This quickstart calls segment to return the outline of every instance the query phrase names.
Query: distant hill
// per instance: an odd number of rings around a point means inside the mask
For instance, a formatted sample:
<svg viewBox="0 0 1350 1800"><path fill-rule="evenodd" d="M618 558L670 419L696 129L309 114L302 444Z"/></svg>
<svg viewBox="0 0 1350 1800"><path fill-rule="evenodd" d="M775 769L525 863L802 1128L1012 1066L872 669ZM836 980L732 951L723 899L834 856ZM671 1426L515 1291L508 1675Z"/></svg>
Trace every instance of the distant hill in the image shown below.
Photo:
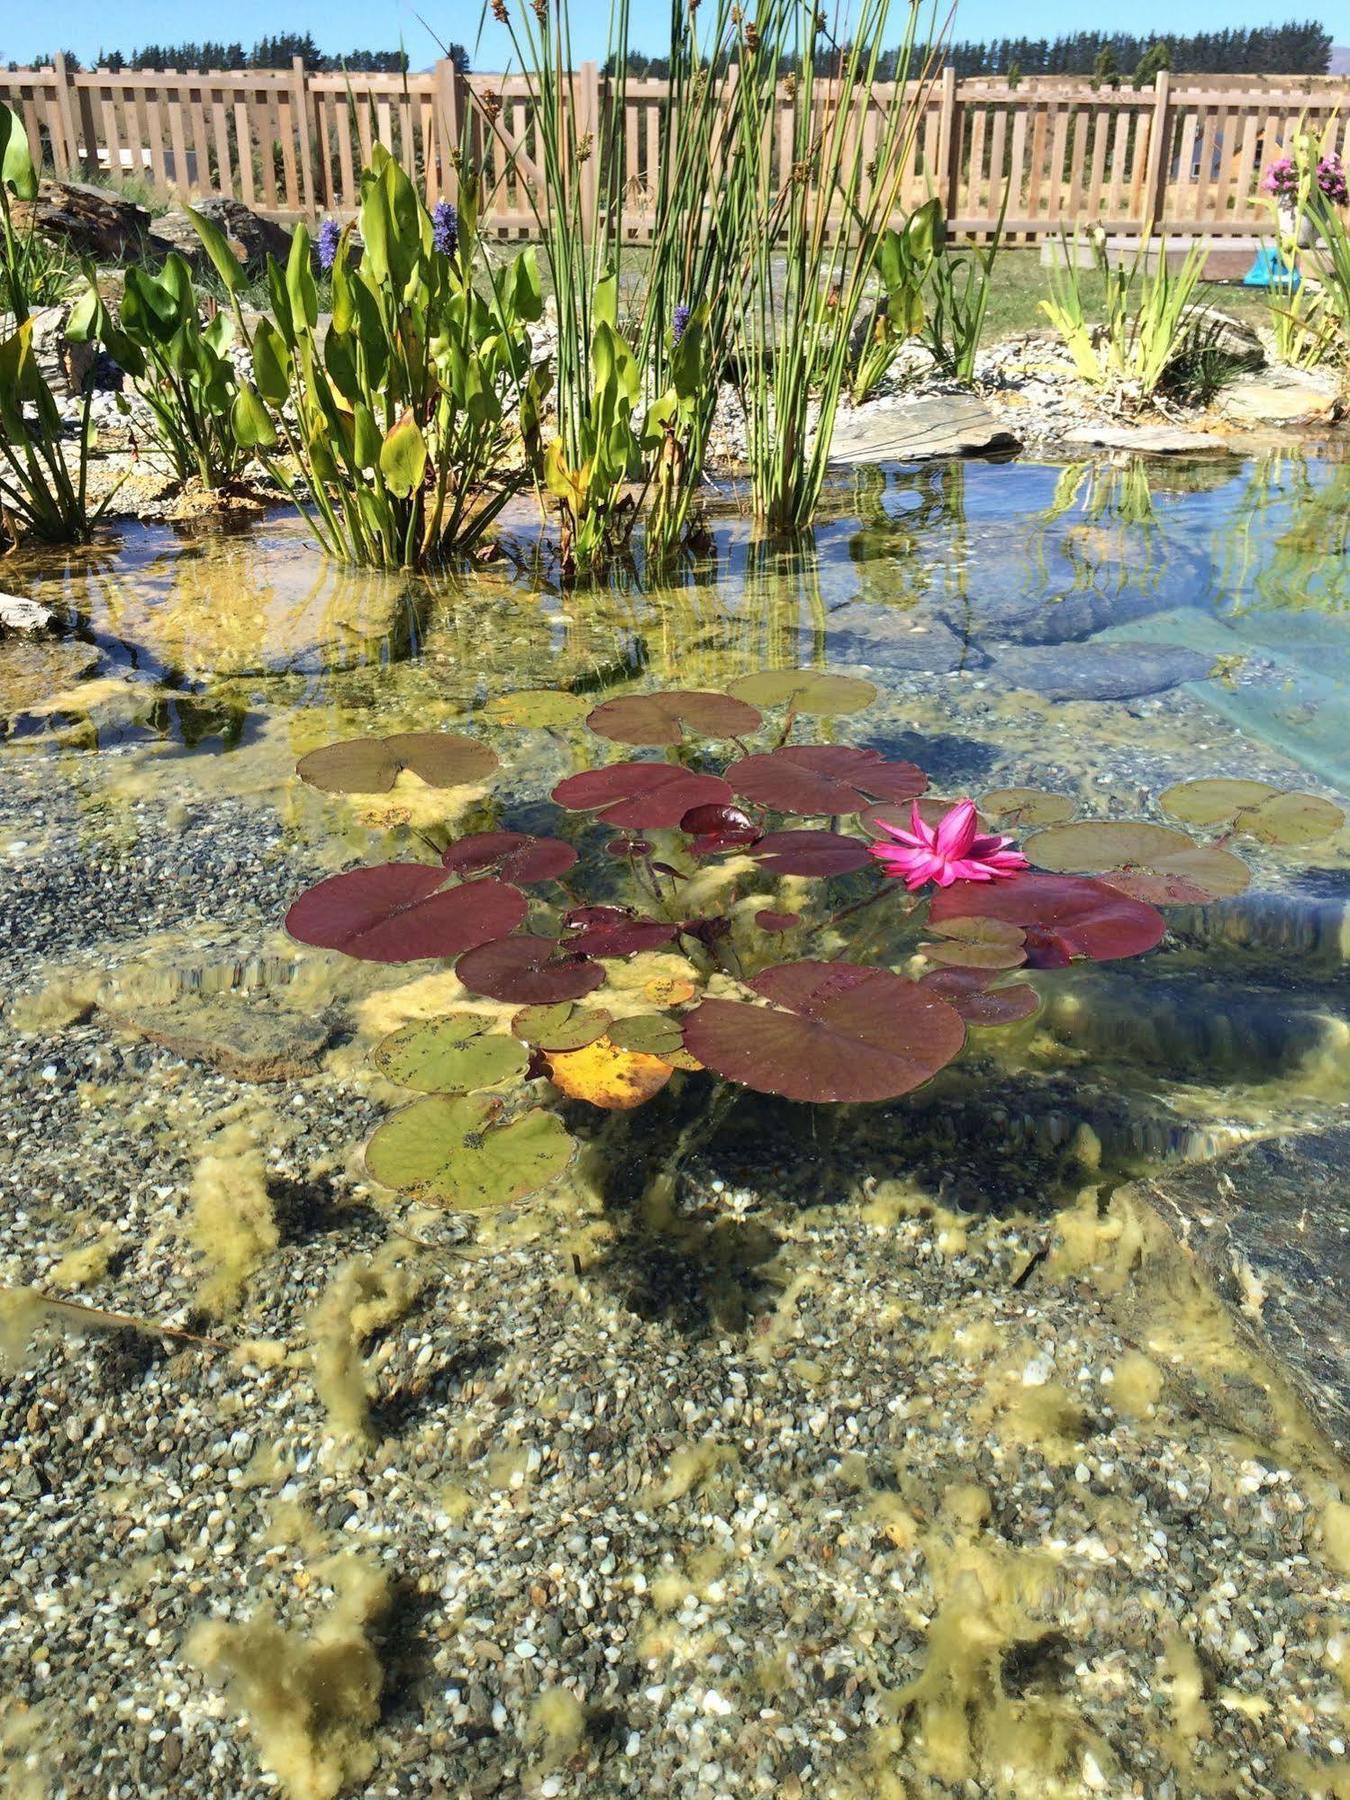
<svg viewBox="0 0 1350 1800"><path fill-rule="evenodd" d="M1350 46L1333 46L1330 52L1328 73L1335 74L1350 74Z"/></svg>

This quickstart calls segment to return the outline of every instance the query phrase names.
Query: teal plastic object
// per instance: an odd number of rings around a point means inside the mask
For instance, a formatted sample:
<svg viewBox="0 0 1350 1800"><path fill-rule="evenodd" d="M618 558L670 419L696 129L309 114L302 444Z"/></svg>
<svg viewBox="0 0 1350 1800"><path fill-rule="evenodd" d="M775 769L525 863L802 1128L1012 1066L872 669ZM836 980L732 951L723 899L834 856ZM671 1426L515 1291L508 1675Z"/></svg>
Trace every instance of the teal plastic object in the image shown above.
<svg viewBox="0 0 1350 1800"><path fill-rule="evenodd" d="M1286 268L1275 249L1261 246L1257 251L1252 267L1243 278L1243 285L1249 287L1282 290L1290 293L1300 284L1301 278L1297 271Z"/></svg>

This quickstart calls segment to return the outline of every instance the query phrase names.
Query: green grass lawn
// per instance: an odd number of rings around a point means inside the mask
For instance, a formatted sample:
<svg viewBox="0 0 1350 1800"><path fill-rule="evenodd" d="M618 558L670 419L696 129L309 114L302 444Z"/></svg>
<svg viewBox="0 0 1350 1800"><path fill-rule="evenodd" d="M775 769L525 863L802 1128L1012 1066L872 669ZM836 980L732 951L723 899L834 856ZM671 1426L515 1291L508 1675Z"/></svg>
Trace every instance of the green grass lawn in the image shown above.
<svg viewBox="0 0 1350 1800"><path fill-rule="evenodd" d="M984 341L988 344L1019 333L1050 328L1038 302L1049 296L1049 270L1041 265L1039 247L1005 249L994 263ZM1264 323L1269 313L1265 290L1244 288L1240 284L1212 283L1200 293L1201 304L1209 304L1230 315L1254 325ZM1094 321L1105 318L1104 283L1100 273L1095 268L1079 271L1086 314Z"/></svg>

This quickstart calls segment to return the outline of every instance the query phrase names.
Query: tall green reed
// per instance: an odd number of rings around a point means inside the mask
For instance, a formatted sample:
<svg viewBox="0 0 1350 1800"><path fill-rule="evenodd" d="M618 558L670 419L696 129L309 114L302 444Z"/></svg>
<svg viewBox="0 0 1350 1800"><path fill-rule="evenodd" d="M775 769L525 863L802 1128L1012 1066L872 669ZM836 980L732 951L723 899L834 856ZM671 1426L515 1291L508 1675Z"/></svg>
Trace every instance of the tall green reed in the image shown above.
<svg viewBox="0 0 1350 1800"><path fill-rule="evenodd" d="M1066 343L1082 377L1097 386L1132 386L1143 399L1155 393L1169 367L1183 354L1196 327L1208 242L1192 243L1177 271L1170 267L1163 242L1144 238L1130 262L1114 264L1108 258L1103 232L1090 235L1093 260L1104 287L1106 319L1099 329L1089 322L1078 257L1079 238L1064 239L1063 267L1050 264L1051 297L1039 306Z"/></svg>

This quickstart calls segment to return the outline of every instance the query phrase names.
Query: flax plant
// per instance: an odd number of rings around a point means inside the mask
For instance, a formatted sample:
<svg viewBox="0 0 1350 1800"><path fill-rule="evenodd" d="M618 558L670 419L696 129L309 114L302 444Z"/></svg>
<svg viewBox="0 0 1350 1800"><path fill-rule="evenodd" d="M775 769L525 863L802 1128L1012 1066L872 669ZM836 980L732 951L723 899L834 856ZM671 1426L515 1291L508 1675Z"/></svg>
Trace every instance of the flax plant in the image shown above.
<svg viewBox="0 0 1350 1800"><path fill-rule="evenodd" d="M883 238L895 214L931 78L931 64L921 72L915 97L907 96L921 0L911 0L889 99L877 95L876 71L892 0L860 0L851 41L834 47L812 0L775 0L766 14L742 24L741 77L735 101L739 154L756 173L743 298L745 322L739 386L746 415L753 509L758 530L779 535L808 525L816 509L826 473L835 416L850 373L850 342ZM791 157L776 194L767 180L766 114L759 102L755 71L762 58L779 70L779 45L794 41L787 83L791 114ZM880 117L871 148L863 123L874 105ZM829 50L831 78L821 81L816 67Z"/></svg>
<svg viewBox="0 0 1350 1800"><path fill-rule="evenodd" d="M1105 285L1106 321L1099 331L1088 324L1077 258L1078 240L1064 240L1064 268L1050 268L1051 299L1040 302L1041 309L1064 340L1082 377L1096 386L1131 386L1142 399L1153 396L1168 369L1195 342L1196 312L1209 245L1202 241L1191 245L1179 271L1170 270L1163 241L1143 240L1129 264L1112 265L1107 257L1104 232L1095 232L1090 239L1094 261Z"/></svg>

